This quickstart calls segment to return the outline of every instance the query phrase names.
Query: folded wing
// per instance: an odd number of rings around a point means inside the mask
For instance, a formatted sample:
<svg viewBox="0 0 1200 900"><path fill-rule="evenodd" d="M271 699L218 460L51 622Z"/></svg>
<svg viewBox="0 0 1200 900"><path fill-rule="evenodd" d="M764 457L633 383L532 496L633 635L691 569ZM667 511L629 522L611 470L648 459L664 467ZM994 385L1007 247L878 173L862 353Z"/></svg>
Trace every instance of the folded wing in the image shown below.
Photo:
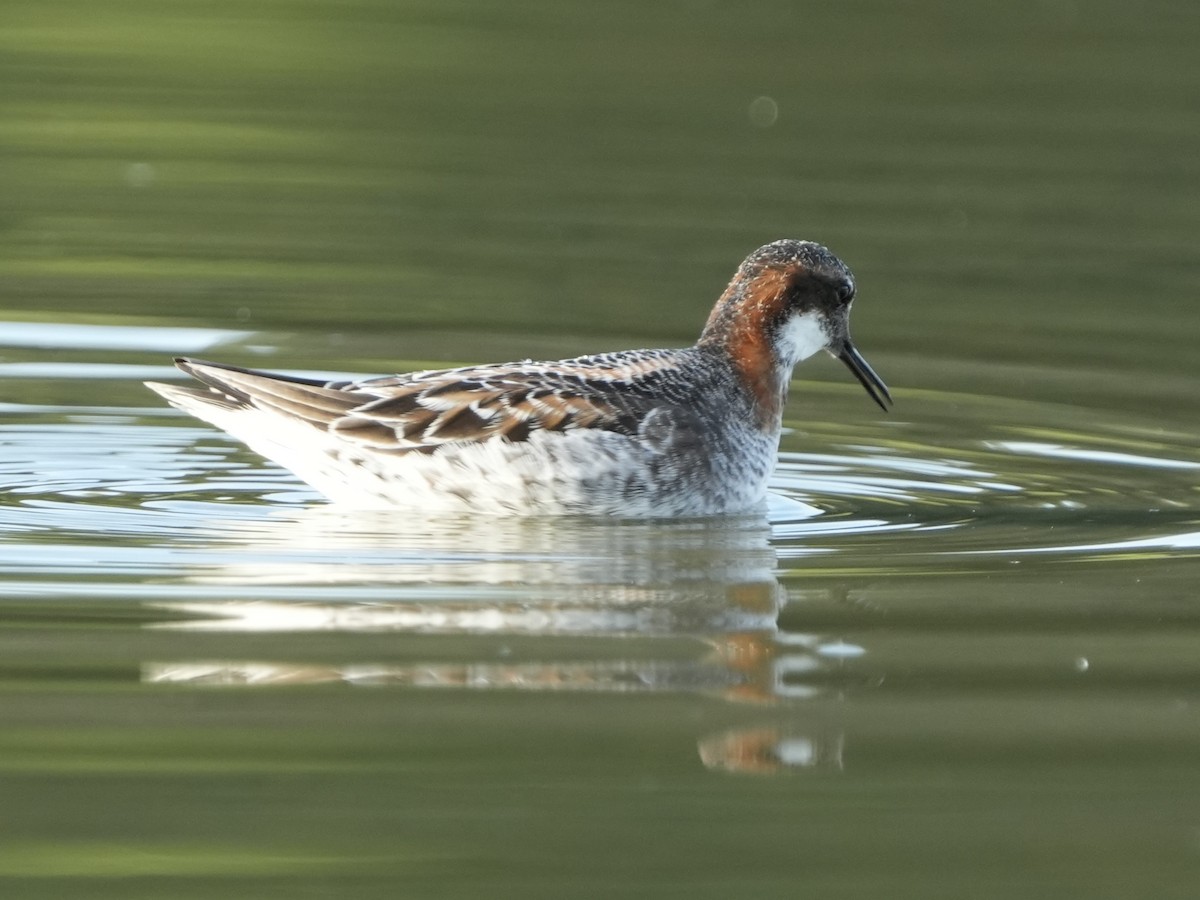
<svg viewBox="0 0 1200 900"><path fill-rule="evenodd" d="M643 419L662 402L630 388L631 381L650 379L670 362L666 354L655 353L635 364L623 357L618 365L607 365L605 356L541 365L528 363L461 368L353 382L323 382L189 359L176 359L177 366L203 383L205 388L155 385L173 403L193 412L199 403L231 410L257 409L307 423L344 441L385 453L431 452L442 444L478 442L497 439L518 444L537 432L563 432L582 427L636 435Z"/></svg>

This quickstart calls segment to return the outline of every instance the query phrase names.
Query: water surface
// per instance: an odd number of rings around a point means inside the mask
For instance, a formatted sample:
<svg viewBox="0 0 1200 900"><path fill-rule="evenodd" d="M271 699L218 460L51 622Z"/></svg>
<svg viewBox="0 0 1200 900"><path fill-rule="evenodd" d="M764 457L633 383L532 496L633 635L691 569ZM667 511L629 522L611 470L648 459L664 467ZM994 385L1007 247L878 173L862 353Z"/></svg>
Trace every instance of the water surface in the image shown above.
<svg viewBox="0 0 1200 900"><path fill-rule="evenodd" d="M1187 3L855 6L611 4L584 12L547 4L142 4L15 4L1 29L0 402L0 877L6 897L461 896L1193 897L1200 874L1200 649L1196 287L1196 15ZM171 378L177 353L307 373L371 372L691 342L738 260L757 245L785 235L825 241L856 271L855 339L897 397L883 416L835 361L819 358L796 371L770 506L763 516L698 521L507 521L339 511L226 436L163 405L140 382Z"/></svg>

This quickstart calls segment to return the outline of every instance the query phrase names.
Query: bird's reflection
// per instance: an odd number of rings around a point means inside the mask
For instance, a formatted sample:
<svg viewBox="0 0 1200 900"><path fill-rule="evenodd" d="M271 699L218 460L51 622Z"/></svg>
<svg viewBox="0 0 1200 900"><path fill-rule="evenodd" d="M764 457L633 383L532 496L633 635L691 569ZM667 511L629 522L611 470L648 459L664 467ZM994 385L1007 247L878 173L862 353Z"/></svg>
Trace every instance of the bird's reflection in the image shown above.
<svg viewBox="0 0 1200 900"><path fill-rule="evenodd" d="M147 682L218 686L340 683L401 688L624 693L700 693L740 704L786 706L845 686L837 681L849 646L817 634L781 633L777 620L788 595L776 577L770 525L765 517L667 522L550 520L420 519L391 513L349 514L324 506L243 533L236 553L193 567L188 581L226 592L235 586L251 596L156 603L165 616L147 627L179 631L272 634L312 632L423 634L468 637L475 654L463 660L461 649L442 652L450 658L384 663L316 664L296 661L191 659L145 663L142 676ZM756 773L841 766L841 737L759 725L700 738L700 759L712 769ZM611 639L597 655L594 644L585 659L561 658L578 637ZM506 642L537 639L537 659L510 652ZM492 639L482 656L478 636ZM641 639L634 654L628 639Z"/></svg>

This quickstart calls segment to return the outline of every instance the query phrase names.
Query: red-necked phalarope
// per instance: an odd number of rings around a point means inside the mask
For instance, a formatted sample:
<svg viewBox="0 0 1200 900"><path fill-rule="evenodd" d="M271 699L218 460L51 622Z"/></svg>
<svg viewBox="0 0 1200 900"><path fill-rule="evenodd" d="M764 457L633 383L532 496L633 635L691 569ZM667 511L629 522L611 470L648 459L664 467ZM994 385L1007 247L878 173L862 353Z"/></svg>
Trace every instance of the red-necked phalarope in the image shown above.
<svg viewBox="0 0 1200 900"><path fill-rule="evenodd" d="M804 241L780 239L747 256L717 302L696 345L683 349L632 350L550 362L523 361L337 382L304 379L189 359L176 359L178 367L203 382L204 387L148 384L175 406L217 426L293 472L334 501L365 507L407 507L419 510L535 515L694 516L748 512L761 507L776 457L789 381L794 364L824 349L844 362L883 410L892 402L887 388L851 342L847 321L856 286L849 269L824 246Z"/></svg>

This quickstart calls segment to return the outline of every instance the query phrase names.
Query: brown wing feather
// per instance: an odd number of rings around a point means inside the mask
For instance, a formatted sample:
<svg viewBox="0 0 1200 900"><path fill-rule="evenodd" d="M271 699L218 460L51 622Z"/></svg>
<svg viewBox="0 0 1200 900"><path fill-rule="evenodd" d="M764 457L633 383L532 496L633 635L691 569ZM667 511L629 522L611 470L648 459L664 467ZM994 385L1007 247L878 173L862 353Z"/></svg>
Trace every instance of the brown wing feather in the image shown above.
<svg viewBox="0 0 1200 900"><path fill-rule="evenodd" d="M398 377L356 383L353 388L374 393L377 399L356 408L329 427L348 439L399 452L444 443L476 442L496 438L515 443L524 441L537 431L563 432L576 427L604 428L633 434L640 416L637 398L623 395L614 372L603 380L593 377L605 372L592 364L587 372L588 379L557 363L553 367L496 366L413 374L407 382ZM380 425L395 432L390 442Z"/></svg>
<svg viewBox="0 0 1200 900"><path fill-rule="evenodd" d="M320 427L326 427L356 407L371 399L370 395L354 390L341 390L330 388L319 382L201 361L180 358L176 360L177 366L205 384L215 396L241 406L251 406L302 419Z"/></svg>
<svg viewBox="0 0 1200 900"><path fill-rule="evenodd" d="M497 438L512 442L525 441L535 431L562 431L582 425L591 427L618 426L624 418L611 404L600 399L586 400L581 397L564 398L546 391L544 386L523 384L504 392L490 386L472 390L459 383L452 387L419 382L399 388L390 388L387 396L354 409L330 425L332 429L348 439L400 451L430 444L474 442ZM393 435L390 442L385 439L388 431Z"/></svg>
<svg viewBox="0 0 1200 900"><path fill-rule="evenodd" d="M206 384L223 401L270 410L311 423L350 441L382 452L429 452L441 444L485 441L494 437L511 442L525 441L536 431L564 432L577 427L601 428L636 435L639 421L659 403L630 387L641 378L671 364L667 350L640 358L628 356L592 357L547 364L523 363L426 372L353 382L322 382L191 360L176 360L179 366Z"/></svg>

